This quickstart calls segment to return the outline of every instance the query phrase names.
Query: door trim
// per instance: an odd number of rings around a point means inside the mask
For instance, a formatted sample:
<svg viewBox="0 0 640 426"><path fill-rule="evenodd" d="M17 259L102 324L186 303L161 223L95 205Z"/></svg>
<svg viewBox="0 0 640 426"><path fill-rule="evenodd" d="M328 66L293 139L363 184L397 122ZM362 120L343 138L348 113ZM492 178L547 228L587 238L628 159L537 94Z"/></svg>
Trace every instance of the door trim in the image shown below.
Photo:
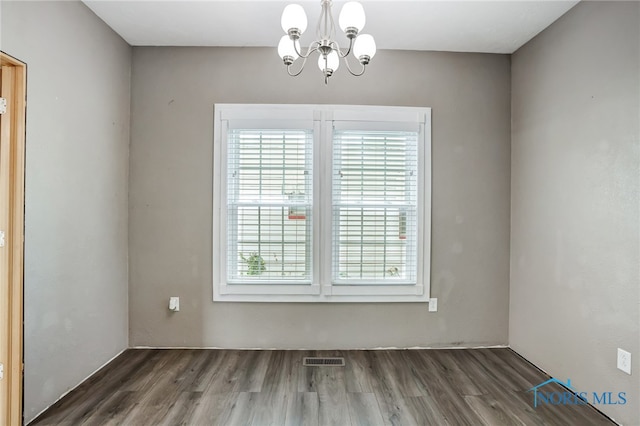
<svg viewBox="0 0 640 426"><path fill-rule="evenodd" d="M4 206L0 212L0 229L5 230L5 246L0 249L0 262L8 268L0 267L0 312L4 317L0 324L0 360L4 365L4 379L0 381L0 424L13 425L21 425L23 417L23 317L24 241L24 182L26 111L26 64L0 51L0 64L2 68L2 92L0 96L7 98L7 112L1 115L2 124L0 134L0 172L5 183L0 186L0 206Z"/></svg>

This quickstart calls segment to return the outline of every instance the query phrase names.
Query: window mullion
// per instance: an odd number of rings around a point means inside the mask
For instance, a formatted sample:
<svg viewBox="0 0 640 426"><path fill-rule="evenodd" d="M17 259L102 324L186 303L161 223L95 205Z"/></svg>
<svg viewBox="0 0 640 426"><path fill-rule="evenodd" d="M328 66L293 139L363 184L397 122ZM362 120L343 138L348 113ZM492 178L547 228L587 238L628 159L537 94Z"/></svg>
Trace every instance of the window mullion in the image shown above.
<svg viewBox="0 0 640 426"><path fill-rule="evenodd" d="M320 186L319 191L318 203L316 207L319 215L319 236L321 279L320 281L323 293L326 297L331 295L332 270L334 247L333 248L334 241L332 224L334 212L332 194L333 183L332 178L334 172L333 161L332 161L334 149L332 137L332 123L328 118L326 113L321 113L321 120L318 124L319 139L316 145L320 162L320 173L316 176ZM322 206L330 211L322 211Z"/></svg>

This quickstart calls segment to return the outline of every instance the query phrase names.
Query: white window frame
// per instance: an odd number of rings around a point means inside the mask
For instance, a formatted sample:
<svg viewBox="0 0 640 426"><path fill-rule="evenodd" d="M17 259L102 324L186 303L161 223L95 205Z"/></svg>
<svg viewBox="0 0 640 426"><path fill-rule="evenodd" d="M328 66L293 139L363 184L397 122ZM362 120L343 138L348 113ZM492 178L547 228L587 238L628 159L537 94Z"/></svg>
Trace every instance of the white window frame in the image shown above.
<svg viewBox="0 0 640 426"><path fill-rule="evenodd" d="M238 104L216 104L214 113L213 176L213 224L212 253L213 301L221 302L428 302L430 295L431 196L431 109L410 107L306 105ZM352 122L367 126L366 130L399 130L414 129L419 131L418 150L418 242L417 283L408 285L390 284L358 285L333 284L332 279L332 193L331 189L333 137L334 122L340 124ZM258 283L244 284L227 282L227 260L226 256L227 238L227 132L230 127L270 129L284 127L314 129L313 156L312 265L312 282L303 284L287 283Z"/></svg>

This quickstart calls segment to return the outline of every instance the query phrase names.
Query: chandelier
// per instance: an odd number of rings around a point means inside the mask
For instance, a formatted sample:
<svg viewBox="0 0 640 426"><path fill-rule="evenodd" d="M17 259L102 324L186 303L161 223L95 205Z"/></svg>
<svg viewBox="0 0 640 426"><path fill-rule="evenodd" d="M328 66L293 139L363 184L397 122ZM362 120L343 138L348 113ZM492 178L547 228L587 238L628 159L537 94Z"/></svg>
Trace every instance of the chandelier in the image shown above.
<svg viewBox="0 0 640 426"><path fill-rule="evenodd" d="M339 16L339 25L350 43L348 47L344 52L335 40L335 26L333 16L331 12L332 0L321 0L321 15L316 28L316 35L317 39L310 44L306 54L302 54L299 41L307 26L307 17L303 8L297 4L291 4L285 7L281 20L282 27L286 34L281 39L278 46L278 52L284 63L290 76L298 76L304 68L307 60L314 52L318 52L318 65L324 76L326 85L328 80L338 68L342 58L350 74L357 76L364 74L367 65L376 53L376 46L373 37L367 34L359 34L365 23L365 16L363 7L359 2L351 1L344 4ZM361 65L361 69L353 72L346 57L352 52ZM302 59L300 68L297 72L292 71L292 66L298 58Z"/></svg>

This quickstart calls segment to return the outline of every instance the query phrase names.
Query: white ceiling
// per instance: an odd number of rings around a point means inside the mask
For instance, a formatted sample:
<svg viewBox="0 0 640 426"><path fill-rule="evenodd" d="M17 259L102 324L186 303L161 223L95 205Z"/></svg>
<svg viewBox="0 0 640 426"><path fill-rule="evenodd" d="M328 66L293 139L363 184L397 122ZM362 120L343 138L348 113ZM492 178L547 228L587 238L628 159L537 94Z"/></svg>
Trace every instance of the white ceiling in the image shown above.
<svg viewBox="0 0 640 426"><path fill-rule="evenodd" d="M498 53L512 53L574 6L579 0L542 0L532 1L510 0L497 1L417 0L408 1L392 0L362 0L367 19L363 33L372 33L379 49L425 50ZM82 0L85 4L130 44L136 46L275 46L284 33L280 27L280 16L285 6L293 2L302 4L309 18L309 28L302 37L302 44L306 45L316 38L313 33L320 11L320 0L293 0L286 1L264 0L205 0L197 1L175 0L154 1L146 0ZM335 22L344 1L334 0L333 13ZM338 41L347 39L339 35Z"/></svg>

